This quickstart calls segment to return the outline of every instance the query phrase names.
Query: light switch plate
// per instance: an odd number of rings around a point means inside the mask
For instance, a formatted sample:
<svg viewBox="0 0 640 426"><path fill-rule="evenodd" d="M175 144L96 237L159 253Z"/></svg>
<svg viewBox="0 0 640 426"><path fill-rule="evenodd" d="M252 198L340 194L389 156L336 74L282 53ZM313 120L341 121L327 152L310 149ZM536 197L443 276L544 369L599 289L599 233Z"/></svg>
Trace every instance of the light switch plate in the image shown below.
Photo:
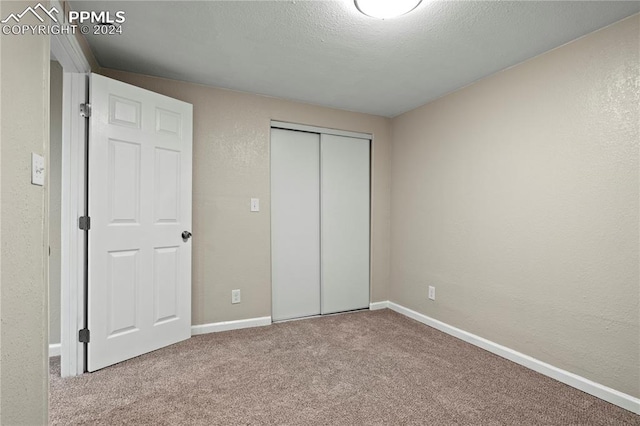
<svg viewBox="0 0 640 426"><path fill-rule="evenodd" d="M251 212L259 212L259 199L257 198L251 198Z"/></svg>
<svg viewBox="0 0 640 426"><path fill-rule="evenodd" d="M31 183L34 185L43 186L45 181L45 164L44 157L34 153L32 153L32 170Z"/></svg>

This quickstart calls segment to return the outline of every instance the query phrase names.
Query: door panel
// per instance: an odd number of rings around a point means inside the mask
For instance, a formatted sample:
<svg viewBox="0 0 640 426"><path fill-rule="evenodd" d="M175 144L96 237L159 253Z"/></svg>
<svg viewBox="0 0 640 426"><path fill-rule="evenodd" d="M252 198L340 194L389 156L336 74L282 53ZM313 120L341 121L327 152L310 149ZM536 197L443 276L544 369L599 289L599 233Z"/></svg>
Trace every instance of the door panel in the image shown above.
<svg viewBox="0 0 640 426"><path fill-rule="evenodd" d="M154 200L154 219L156 224L163 223L179 223L180 191L180 152L160 148L156 148L155 153L155 161L154 165L155 175Z"/></svg>
<svg viewBox="0 0 640 426"><path fill-rule="evenodd" d="M369 307L370 215L370 141L356 138L323 134L321 141L321 260L322 314L365 308Z"/></svg>
<svg viewBox="0 0 640 426"><path fill-rule="evenodd" d="M111 224L122 223L139 224L140 202L140 144L109 139L109 149L107 161L108 185L108 192L109 196L108 203Z"/></svg>
<svg viewBox="0 0 640 426"><path fill-rule="evenodd" d="M88 370L93 371L191 337L191 240L183 241L180 233L191 230L192 140L192 105L98 75L90 75L90 94L92 109L89 142L89 214L92 220L89 235L89 258L88 325L92 336L88 348Z"/></svg>
<svg viewBox="0 0 640 426"><path fill-rule="evenodd" d="M137 316L137 296L139 284L139 250L129 250L125 251L113 251L108 253L108 264L106 284L107 286L107 317L106 322L109 326L107 337L110 338L128 331L137 331L139 322Z"/></svg>
<svg viewBox="0 0 640 426"><path fill-rule="evenodd" d="M272 248L272 316L274 321L320 314L320 290L319 181L319 135L310 133L275 129L271 130L271 216Z"/></svg>
<svg viewBox="0 0 640 426"><path fill-rule="evenodd" d="M154 325L177 319L179 315L177 303L179 291L180 278L179 269L179 246L174 247L154 248L154 274L153 278L154 282Z"/></svg>

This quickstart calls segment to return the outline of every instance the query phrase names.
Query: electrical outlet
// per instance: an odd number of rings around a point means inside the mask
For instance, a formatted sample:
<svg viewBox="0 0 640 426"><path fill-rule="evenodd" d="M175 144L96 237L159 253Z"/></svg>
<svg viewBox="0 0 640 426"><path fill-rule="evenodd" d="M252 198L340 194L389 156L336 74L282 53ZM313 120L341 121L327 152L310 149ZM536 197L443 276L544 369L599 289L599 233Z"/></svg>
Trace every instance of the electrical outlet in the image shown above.
<svg viewBox="0 0 640 426"><path fill-rule="evenodd" d="M232 290L232 304L236 304L241 302L241 293L240 289L235 289L237 290Z"/></svg>
<svg viewBox="0 0 640 426"><path fill-rule="evenodd" d="M435 300L435 287L433 286L429 286L428 289L428 298L432 300Z"/></svg>

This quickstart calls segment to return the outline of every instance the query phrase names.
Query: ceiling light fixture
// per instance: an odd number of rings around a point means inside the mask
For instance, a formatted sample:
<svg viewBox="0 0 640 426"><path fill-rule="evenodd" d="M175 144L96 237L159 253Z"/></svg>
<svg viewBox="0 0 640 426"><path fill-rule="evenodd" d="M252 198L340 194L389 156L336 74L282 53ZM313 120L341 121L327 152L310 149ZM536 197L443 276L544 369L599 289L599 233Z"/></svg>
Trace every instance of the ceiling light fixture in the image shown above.
<svg viewBox="0 0 640 426"><path fill-rule="evenodd" d="M368 16L381 19L387 19L397 17L405 14L413 10L420 4L422 0L354 0L356 8L362 13Z"/></svg>

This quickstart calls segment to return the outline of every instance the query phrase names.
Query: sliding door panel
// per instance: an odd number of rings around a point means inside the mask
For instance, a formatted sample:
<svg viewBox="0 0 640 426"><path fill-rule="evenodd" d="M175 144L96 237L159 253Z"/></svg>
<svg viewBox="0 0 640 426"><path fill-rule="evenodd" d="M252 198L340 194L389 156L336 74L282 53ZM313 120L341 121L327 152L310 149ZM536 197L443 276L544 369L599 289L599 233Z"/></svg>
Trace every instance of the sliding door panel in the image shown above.
<svg viewBox="0 0 640 426"><path fill-rule="evenodd" d="M322 301L321 310L323 314L365 308L369 307L370 187L370 140L323 134L321 138L321 287Z"/></svg>
<svg viewBox="0 0 640 426"><path fill-rule="evenodd" d="M320 170L319 147L320 135L316 134L289 130L271 129L271 186L272 302L272 316L274 321L320 314L320 309Z"/></svg>

